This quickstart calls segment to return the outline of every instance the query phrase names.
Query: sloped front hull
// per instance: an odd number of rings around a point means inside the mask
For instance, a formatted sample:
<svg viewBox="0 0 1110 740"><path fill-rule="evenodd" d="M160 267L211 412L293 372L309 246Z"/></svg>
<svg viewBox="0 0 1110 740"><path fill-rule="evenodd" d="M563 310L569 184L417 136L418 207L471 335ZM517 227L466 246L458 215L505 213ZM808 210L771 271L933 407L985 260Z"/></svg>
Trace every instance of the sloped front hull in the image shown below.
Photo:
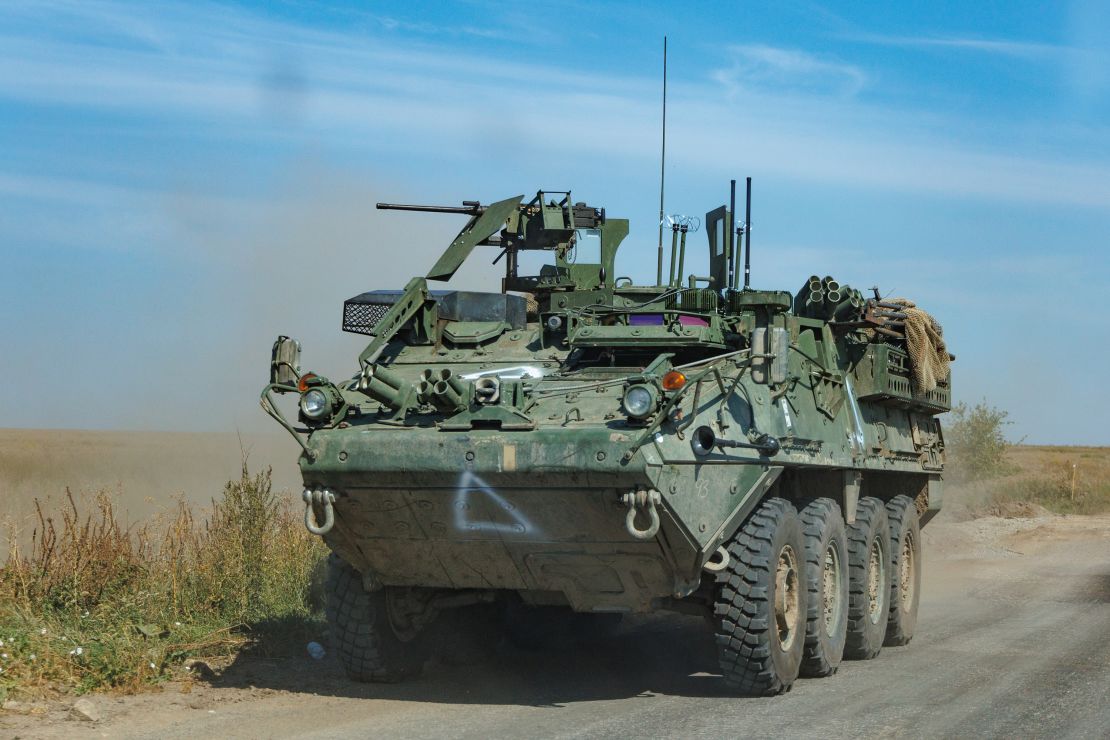
<svg viewBox="0 0 1110 740"><path fill-rule="evenodd" d="M626 432L600 427L509 432L444 433L431 429L346 429L315 433L310 444L319 453L316 461L301 461L306 487L330 489L336 493L336 525L326 540L342 557L386 585L473 589L512 589L567 601L577 610L649 611L658 601L696 588L705 558L728 533L727 525L742 516L745 502L765 492L755 483L767 479L765 466L728 464L666 465L650 445L625 459L632 438ZM640 489L661 491L659 535L647 540L636 539L627 530L624 494ZM641 512L635 524L646 529L650 518Z"/></svg>

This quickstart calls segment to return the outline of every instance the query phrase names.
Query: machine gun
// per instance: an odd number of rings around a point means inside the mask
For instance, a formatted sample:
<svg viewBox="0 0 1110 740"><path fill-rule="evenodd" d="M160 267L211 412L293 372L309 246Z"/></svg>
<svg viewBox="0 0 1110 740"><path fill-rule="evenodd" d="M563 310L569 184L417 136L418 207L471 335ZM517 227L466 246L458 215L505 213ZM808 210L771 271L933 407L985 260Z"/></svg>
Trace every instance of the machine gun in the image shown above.
<svg viewBox="0 0 1110 740"><path fill-rule="evenodd" d="M400 204L385 203L377 202L376 209L383 210L414 211L418 212L458 214L476 216L483 214L488 206L483 206L477 201L463 201L461 207L447 206Z"/></svg>
<svg viewBox="0 0 1110 740"><path fill-rule="evenodd" d="M464 201L460 207L449 206L376 203L377 209L467 215L470 219L425 277L430 280L445 281L450 279L476 246L484 245L498 247L502 250L495 263L505 257L505 277L502 284L502 291L534 292L545 289L597 289L613 285L615 252L628 232L627 220L606 218L604 209L573 202L569 191L556 191L561 198L548 200L549 193L540 190L529 202L523 202L523 194L484 206L479 201ZM517 254L520 250L544 250L554 252L554 266L542 276L519 276ZM575 248L580 235L599 245L599 253L592 260L579 262Z"/></svg>

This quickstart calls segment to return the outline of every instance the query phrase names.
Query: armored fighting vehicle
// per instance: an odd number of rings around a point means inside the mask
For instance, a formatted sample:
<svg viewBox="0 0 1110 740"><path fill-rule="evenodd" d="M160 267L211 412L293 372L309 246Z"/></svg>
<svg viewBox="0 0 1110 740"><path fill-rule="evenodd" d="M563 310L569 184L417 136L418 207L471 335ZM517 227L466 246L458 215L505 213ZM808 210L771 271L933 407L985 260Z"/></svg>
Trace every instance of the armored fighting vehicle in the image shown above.
<svg viewBox="0 0 1110 740"><path fill-rule="evenodd" d="M668 273L660 238L656 285L637 285L617 271L617 255L629 223L559 191L452 207L377 205L382 209L459 213L469 220L427 273L399 289L371 290L343 303L342 329L370 336L355 373L336 380L300 369L300 344L285 336L276 341L262 406L300 442L306 525L330 547L328 613L337 656L355 681L395 681L419 672L428 656L427 632L437 617L466 604L506 604L518 620L562 609L569 618L672 610L706 615L715 633L724 681L738 693L761 696L788 690L798 676L830 676L845 658L873 659L883 646L905 646L915 633L921 576L920 528L941 508L944 443L937 415L949 409L948 360L938 325L910 302L865 295L829 277L810 277L798 293L750 289L750 178L747 219L735 220L735 199L705 215L709 274L684 276L689 222L672 222ZM431 288L451 279L465 259L484 252L505 268L498 292ZM298 420L286 419L273 396L296 393ZM547 263L534 275L523 274L522 257Z"/></svg>

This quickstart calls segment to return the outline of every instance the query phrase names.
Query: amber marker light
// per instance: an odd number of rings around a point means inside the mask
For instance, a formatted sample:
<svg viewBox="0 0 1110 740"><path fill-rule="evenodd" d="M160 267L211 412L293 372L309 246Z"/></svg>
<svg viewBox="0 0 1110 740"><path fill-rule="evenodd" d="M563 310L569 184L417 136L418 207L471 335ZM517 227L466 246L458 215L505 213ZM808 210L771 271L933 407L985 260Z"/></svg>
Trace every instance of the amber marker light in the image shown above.
<svg viewBox="0 0 1110 740"><path fill-rule="evenodd" d="M662 386L665 391L673 391L681 389L685 384L687 379L685 375L678 371L670 371L663 376L662 381Z"/></svg>
<svg viewBox="0 0 1110 740"><path fill-rule="evenodd" d="M309 383L316 378L315 374L310 372L303 375L299 378L297 388L302 393L308 391Z"/></svg>

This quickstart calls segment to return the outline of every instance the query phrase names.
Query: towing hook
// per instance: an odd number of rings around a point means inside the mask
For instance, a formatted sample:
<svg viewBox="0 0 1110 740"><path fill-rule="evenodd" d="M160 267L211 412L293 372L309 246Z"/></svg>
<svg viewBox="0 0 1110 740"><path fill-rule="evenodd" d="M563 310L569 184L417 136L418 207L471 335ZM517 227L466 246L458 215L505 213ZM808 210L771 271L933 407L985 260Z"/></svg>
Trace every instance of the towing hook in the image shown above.
<svg viewBox="0 0 1110 740"><path fill-rule="evenodd" d="M641 540L649 540L656 536L660 527L660 518L656 507L661 501L661 494L656 490L646 491L642 489L637 491L624 494L621 501L628 507L625 521L626 529L633 538ZM649 514L650 524L648 528L642 530L636 527L635 520L638 513L644 510Z"/></svg>
<svg viewBox="0 0 1110 740"><path fill-rule="evenodd" d="M333 504L335 500L335 494L329 490L314 490L304 489L302 498L306 505L304 520L306 528L310 533L321 536L330 532L334 525L335 518ZM324 521L322 525L317 524L314 507L316 504L324 507Z"/></svg>
<svg viewBox="0 0 1110 740"><path fill-rule="evenodd" d="M714 574L724 571L730 565L731 557L726 547L722 545L710 556L702 566L705 571Z"/></svg>

